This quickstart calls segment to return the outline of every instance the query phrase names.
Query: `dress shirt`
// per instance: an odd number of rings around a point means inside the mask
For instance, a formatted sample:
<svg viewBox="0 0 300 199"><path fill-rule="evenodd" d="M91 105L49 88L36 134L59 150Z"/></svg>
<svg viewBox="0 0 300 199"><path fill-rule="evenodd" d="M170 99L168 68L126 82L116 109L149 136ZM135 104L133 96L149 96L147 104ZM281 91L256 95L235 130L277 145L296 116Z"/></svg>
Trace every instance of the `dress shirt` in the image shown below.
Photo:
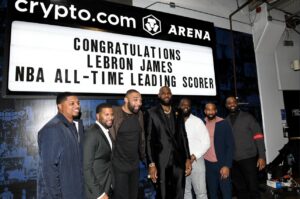
<svg viewBox="0 0 300 199"><path fill-rule="evenodd" d="M74 120L73 121L73 122L76 128L77 132L79 132L79 122Z"/></svg>
<svg viewBox="0 0 300 199"><path fill-rule="evenodd" d="M190 115L186 121L185 124L189 145L190 153L192 154L198 159L203 156L210 146L210 140L208 131L202 120L192 114L190 114Z"/></svg>
<svg viewBox="0 0 300 199"><path fill-rule="evenodd" d="M96 120L96 124L100 126L100 127L104 133L106 137L109 142L111 148L112 150L112 143L109 133L109 129L106 129L102 124L97 121Z"/></svg>

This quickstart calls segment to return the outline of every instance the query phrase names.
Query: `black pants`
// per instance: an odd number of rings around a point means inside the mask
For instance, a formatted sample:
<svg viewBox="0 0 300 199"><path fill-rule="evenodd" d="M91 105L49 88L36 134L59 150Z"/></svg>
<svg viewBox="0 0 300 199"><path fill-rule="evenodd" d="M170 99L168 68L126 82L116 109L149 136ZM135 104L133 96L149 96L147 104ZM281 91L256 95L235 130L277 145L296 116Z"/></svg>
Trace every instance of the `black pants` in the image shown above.
<svg viewBox="0 0 300 199"><path fill-rule="evenodd" d="M233 161L232 172L232 181L235 188L236 188L237 194L238 199L260 199L260 196L258 187L257 166L257 160L256 156L251 158L245 159L238 161Z"/></svg>
<svg viewBox="0 0 300 199"><path fill-rule="evenodd" d="M137 199L138 197L139 177L139 168L136 169L131 171L127 172L122 171L114 167L113 170L114 178L113 197L111 198L116 199Z"/></svg>
<svg viewBox="0 0 300 199"><path fill-rule="evenodd" d="M156 199L183 199L184 197L185 177L185 173L184 169L173 164L173 165L168 166L165 168L158 168L159 170L158 178L157 187Z"/></svg>

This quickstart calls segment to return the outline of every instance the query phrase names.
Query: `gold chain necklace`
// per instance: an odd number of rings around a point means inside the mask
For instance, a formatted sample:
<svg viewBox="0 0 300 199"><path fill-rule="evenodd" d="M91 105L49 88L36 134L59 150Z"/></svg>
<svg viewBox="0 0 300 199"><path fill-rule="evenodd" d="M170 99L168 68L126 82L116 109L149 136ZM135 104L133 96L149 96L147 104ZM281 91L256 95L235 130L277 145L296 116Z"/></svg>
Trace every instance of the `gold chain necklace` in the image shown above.
<svg viewBox="0 0 300 199"><path fill-rule="evenodd" d="M166 114L169 114L171 112L172 108L171 106L169 110L170 111L166 111L164 110L165 115Z"/></svg>

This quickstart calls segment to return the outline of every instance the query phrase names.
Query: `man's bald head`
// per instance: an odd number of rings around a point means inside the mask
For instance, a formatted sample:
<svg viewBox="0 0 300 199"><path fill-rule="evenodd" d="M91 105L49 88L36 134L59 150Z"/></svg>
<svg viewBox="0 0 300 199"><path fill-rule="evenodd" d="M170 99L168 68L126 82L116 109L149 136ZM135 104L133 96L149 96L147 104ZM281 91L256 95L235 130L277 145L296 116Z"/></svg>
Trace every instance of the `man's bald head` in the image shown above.
<svg viewBox="0 0 300 199"><path fill-rule="evenodd" d="M237 111L238 109L238 103L236 97L232 96L228 96L230 97L227 97L225 106L229 111L233 113Z"/></svg>
<svg viewBox="0 0 300 199"><path fill-rule="evenodd" d="M171 105L172 94L171 90L168 86L164 86L160 88L158 96L159 99L161 104L164 105L168 106Z"/></svg>

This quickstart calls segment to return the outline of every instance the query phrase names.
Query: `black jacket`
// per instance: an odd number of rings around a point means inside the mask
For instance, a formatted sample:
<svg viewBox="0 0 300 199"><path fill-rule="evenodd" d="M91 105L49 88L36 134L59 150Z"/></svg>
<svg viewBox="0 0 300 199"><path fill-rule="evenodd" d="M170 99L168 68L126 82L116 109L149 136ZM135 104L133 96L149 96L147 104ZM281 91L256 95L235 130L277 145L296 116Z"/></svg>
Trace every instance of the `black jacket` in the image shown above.
<svg viewBox="0 0 300 199"><path fill-rule="evenodd" d="M95 199L99 197L103 193L109 194L112 183L112 172L111 167L112 151L109 142L104 133L98 124L94 124L92 127L85 132L83 147L83 162L85 185L85 191L86 199Z"/></svg>
<svg viewBox="0 0 300 199"><path fill-rule="evenodd" d="M147 111L146 128L146 151L148 163L155 163L158 168L164 168L167 166L171 152L173 152L174 164L184 168L186 160L190 158L189 146L188 145L187 135L185 130L183 117L179 116L176 116L175 112L171 110L171 119L173 119L174 128L170 129L168 127L165 114L160 104L159 106L152 108Z"/></svg>

